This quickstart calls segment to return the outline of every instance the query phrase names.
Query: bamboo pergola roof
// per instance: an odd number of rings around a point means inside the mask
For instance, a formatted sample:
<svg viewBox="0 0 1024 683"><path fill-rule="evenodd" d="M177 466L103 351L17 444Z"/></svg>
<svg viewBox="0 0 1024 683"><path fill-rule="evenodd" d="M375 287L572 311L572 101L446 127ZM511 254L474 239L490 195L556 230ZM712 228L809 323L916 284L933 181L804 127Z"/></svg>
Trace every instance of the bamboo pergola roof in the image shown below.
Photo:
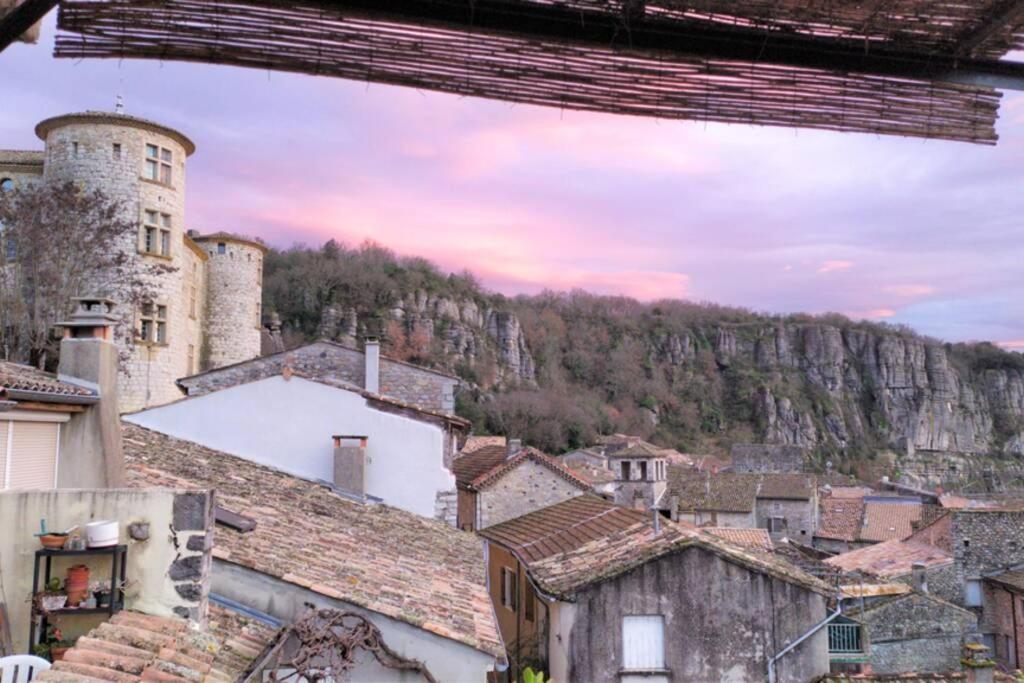
<svg viewBox="0 0 1024 683"><path fill-rule="evenodd" d="M232 0L61 0L55 55L68 58L142 58L216 63L363 80L529 104L654 117L800 127L944 139L994 144L1000 94L991 84L1024 84L1024 65L995 61L1024 45L1024 0L846 0Z"/></svg>

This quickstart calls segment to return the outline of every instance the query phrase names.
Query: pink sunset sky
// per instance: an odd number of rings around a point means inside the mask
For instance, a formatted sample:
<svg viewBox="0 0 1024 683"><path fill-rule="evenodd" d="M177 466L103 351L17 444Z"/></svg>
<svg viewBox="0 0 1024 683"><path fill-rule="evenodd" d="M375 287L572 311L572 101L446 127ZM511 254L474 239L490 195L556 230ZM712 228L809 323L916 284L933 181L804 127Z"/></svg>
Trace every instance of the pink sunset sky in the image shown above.
<svg viewBox="0 0 1024 683"><path fill-rule="evenodd" d="M770 312L842 312L852 317L905 323L926 334L952 341L986 339L1024 350L1024 94L1005 95L999 126L999 147L809 131L653 120L543 109L353 82L233 68L171 63L55 60L51 56L54 28L51 14L38 46L17 44L0 55L0 148L40 149L32 128L40 119L74 110L112 109L117 93L123 93L127 112L175 127L193 138L199 149L189 161L187 210L191 229L254 234L277 246L337 239L352 245L370 238L403 254L426 256L446 270L471 269L488 288L508 294L579 288L652 300L663 296L705 300Z"/></svg>

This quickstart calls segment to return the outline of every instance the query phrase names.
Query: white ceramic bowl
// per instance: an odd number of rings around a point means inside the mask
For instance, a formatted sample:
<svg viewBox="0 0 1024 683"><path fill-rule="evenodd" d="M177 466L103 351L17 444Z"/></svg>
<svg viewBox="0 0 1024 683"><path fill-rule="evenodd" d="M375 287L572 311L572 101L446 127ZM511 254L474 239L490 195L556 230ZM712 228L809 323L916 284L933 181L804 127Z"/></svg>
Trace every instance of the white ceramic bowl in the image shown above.
<svg viewBox="0 0 1024 683"><path fill-rule="evenodd" d="M103 520L89 523L85 525L85 532L87 544L89 548L108 547L119 544L119 525L117 521Z"/></svg>

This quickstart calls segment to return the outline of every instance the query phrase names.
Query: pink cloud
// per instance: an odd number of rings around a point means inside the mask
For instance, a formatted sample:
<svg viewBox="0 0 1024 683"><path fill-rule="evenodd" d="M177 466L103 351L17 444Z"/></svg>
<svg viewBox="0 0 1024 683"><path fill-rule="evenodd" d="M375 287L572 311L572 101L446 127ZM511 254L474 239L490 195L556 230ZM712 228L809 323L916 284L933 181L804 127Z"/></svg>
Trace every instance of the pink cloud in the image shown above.
<svg viewBox="0 0 1024 683"><path fill-rule="evenodd" d="M888 308L873 309L857 311L845 311L843 314L852 319L877 320L881 320L891 318L896 316L896 311Z"/></svg>
<svg viewBox="0 0 1024 683"><path fill-rule="evenodd" d="M821 274L835 272L840 272L848 270L854 266L854 262L847 260L825 260L818 269L817 272Z"/></svg>
<svg viewBox="0 0 1024 683"><path fill-rule="evenodd" d="M997 342L999 346L1007 350L1013 351L1024 352L1024 339L1020 339L1016 340L1012 340Z"/></svg>

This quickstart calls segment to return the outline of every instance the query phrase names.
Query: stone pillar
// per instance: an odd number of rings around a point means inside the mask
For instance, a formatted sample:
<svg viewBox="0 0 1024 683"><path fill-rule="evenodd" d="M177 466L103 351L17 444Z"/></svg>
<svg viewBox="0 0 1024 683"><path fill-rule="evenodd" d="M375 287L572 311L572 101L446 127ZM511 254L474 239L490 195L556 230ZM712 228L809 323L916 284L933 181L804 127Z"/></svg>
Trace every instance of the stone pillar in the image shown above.
<svg viewBox="0 0 1024 683"><path fill-rule="evenodd" d="M172 532L179 555L169 568L168 574L181 601L173 610L175 614L203 625L207 619L213 544L214 506L213 491L200 491L179 494L174 498Z"/></svg>

